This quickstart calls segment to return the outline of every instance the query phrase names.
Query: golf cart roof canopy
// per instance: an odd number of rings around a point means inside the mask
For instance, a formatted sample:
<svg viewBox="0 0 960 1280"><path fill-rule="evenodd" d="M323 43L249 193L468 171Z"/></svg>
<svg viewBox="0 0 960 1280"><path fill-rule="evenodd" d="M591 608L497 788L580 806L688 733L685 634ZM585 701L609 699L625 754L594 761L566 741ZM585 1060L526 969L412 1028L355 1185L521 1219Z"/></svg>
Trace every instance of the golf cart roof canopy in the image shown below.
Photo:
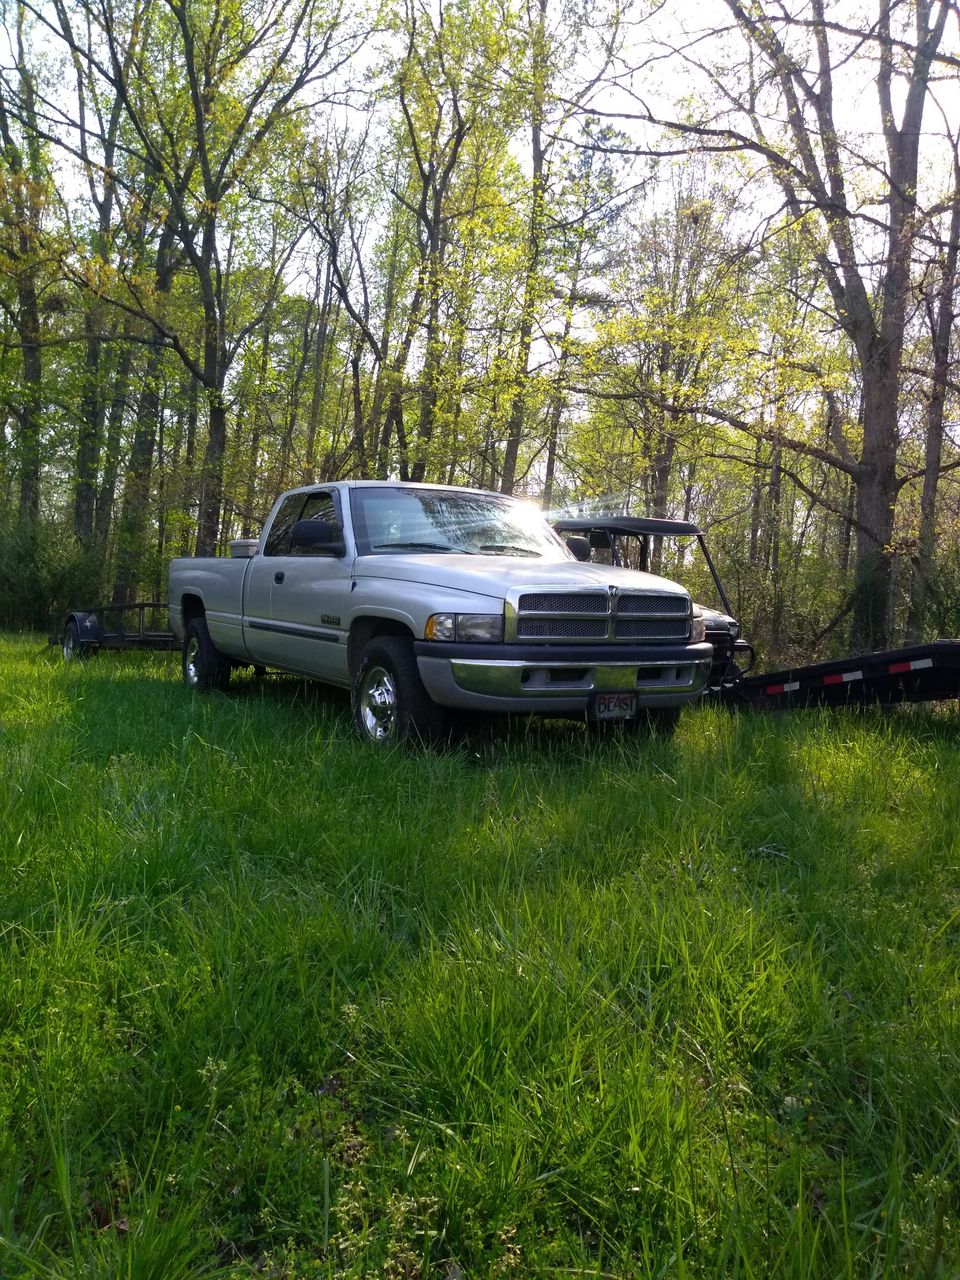
<svg viewBox="0 0 960 1280"><path fill-rule="evenodd" d="M639 517L598 515L593 517L583 518L563 518L553 521L553 526L558 532L566 534L584 534L594 530L604 530L612 534L678 536L699 536L701 532L697 526L687 521Z"/></svg>

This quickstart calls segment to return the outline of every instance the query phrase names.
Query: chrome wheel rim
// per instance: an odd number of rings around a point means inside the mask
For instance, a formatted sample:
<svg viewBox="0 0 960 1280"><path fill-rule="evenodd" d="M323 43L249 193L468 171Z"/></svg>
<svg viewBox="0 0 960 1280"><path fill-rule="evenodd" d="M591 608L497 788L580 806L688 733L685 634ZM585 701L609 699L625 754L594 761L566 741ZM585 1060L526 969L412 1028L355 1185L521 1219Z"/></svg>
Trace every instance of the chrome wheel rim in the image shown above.
<svg viewBox="0 0 960 1280"><path fill-rule="evenodd" d="M396 733L398 710L396 682L391 672L381 666L373 665L365 672L361 682L358 699L360 722L365 735L373 741L383 743L394 737Z"/></svg>
<svg viewBox="0 0 960 1280"><path fill-rule="evenodd" d="M195 688L199 683L200 678L199 657L199 642L195 636L191 636L187 643L184 655L184 676L187 686Z"/></svg>

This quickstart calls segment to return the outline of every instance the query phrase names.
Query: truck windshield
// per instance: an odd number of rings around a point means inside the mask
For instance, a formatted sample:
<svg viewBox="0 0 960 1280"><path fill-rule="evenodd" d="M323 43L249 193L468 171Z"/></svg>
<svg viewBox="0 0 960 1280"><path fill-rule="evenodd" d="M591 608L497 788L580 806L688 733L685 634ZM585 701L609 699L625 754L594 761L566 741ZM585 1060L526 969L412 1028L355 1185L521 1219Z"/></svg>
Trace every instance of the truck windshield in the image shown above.
<svg viewBox="0 0 960 1280"><path fill-rule="evenodd" d="M404 486L357 487L349 492L359 555L421 552L471 554L566 560L573 558L565 545L534 506L508 497L465 490L420 488Z"/></svg>

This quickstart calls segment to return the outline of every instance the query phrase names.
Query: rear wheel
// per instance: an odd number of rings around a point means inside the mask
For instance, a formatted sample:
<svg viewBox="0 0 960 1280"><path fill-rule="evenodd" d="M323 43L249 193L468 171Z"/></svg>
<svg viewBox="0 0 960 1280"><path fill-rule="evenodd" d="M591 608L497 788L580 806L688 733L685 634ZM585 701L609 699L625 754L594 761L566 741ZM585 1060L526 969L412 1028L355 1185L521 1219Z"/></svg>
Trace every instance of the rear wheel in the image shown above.
<svg viewBox="0 0 960 1280"><path fill-rule="evenodd" d="M223 691L229 683L232 665L230 659L218 651L211 638L204 617L194 618L187 626L184 637L182 666L184 682L188 687L203 691L214 689Z"/></svg>
<svg viewBox="0 0 960 1280"><path fill-rule="evenodd" d="M358 735L365 741L381 746L403 741L429 743L437 740L443 732L444 712L430 697L421 680L411 642L402 636L377 637L365 644L358 656L352 692L353 718Z"/></svg>
<svg viewBox="0 0 960 1280"><path fill-rule="evenodd" d="M99 643L83 637L79 621L74 616L68 620L63 633L61 645L62 657L66 661L86 660L99 650ZM100 634L94 629L96 635Z"/></svg>
<svg viewBox="0 0 960 1280"><path fill-rule="evenodd" d="M89 657L89 647L82 642L79 626L75 618L70 618L64 630L62 641L62 655L65 661L72 661Z"/></svg>

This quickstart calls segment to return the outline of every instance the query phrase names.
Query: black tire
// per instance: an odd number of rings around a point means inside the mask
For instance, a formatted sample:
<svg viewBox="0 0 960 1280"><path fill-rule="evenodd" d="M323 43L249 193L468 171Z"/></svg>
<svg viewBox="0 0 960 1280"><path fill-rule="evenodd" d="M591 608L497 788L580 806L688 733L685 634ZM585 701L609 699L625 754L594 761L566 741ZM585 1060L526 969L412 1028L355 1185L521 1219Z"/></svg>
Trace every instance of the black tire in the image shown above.
<svg viewBox="0 0 960 1280"><path fill-rule="evenodd" d="M75 618L70 618L65 626L62 641L62 656L65 661L83 660L89 657L91 652L91 647L82 640L79 626Z"/></svg>
<svg viewBox="0 0 960 1280"><path fill-rule="evenodd" d="M220 652L212 642L204 616L192 620L186 627L183 646L182 666L184 682L188 687L200 691L225 690L229 682L232 666L231 660Z"/></svg>
<svg viewBox="0 0 960 1280"><path fill-rule="evenodd" d="M389 635L373 639L363 646L357 658L352 689L352 705L354 724L359 738L382 748L398 742L432 744L442 736L445 718L443 709L431 699L421 680L411 641L401 636Z"/></svg>

